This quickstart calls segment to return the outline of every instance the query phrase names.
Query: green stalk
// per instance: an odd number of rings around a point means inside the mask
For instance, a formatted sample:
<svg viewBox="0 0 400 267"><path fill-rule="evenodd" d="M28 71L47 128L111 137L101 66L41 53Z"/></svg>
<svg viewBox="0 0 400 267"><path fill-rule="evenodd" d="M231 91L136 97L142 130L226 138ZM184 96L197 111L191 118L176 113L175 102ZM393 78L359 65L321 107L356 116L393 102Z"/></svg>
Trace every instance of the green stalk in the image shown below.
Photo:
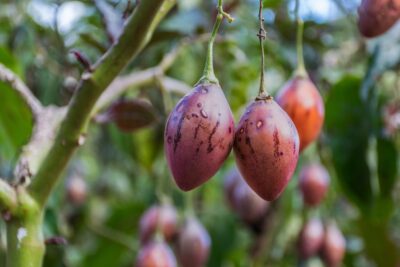
<svg viewBox="0 0 400 267"><path fill-rule="evenodd" d="M210 83L219 84L219 82L215 75L214 71L213 62L213 48L216 37L218 33L219 28L224 18L224 17L228 19L229 23L233 21L233 19L230 15L223 11L223 7L222 0L218 0L218 7L217 5L218 14L216 18L215 24L214 24L210 39L208 43L207 56L206 55L205 67L203 73L203 75L197 84L204 83Z"/></svg>
<svg viewBox="0 0 400 267"><path fill-rule="evenodd" d="M297 67L295 71L295 76L304 78L308 76L305 66L304 62L303 49L303 39L304 23L302 19L300 19L299 14L299 0L296 0L296 6L295 11L296 15L297 27L296 46L297 52Z"/></svg>
<svg viewBox="0 0 400 267"><path fill-rule="evenodd" d="M257 98L256 96L256 100L265 100L273 98L266 92L265 85L265 75L264 71L265 67L265 56L264 45L263 43L266 38L266 32L264 26L264 19L262 14L263 6L263 0L259 0L259 12L258 16L259 22L259 31L257 35L259 39L260 48L261 52L260 79L259 92Z"/></svg>

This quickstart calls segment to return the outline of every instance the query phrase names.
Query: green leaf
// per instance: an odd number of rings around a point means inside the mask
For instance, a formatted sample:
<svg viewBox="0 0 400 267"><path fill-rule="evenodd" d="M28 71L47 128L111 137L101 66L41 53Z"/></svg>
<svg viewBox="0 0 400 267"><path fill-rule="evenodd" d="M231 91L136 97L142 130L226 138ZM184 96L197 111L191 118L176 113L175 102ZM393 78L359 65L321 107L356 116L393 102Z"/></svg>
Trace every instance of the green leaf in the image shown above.
<svg viewBox="0 0 400 267"><path fill-rule="evenodd" d="M377 137L377 146L378 168L378 174L380 190L381 197L390 197L395 184L398 171L398 155L396 145L393 140L383 137Z"/></svg>
<svg viewBox="0 0 400 267"><path fill-rule="evenodd" d="M328 96L326 107L326 130L330 147L332 151L332 158L339 182L346 196L356 204L363 210L371 204L372 198L371 174L367 161L367 152L369 137L371 130L369 110L366 104L362 101L360 93L361 81L358 77L346 76L333 86Z"/></svg>
<svg viewBox="0 0 400 267"><path fill-rule="evenodd" d="M29 108L19 94L17 93L5 83L0 82L0 97L1 101L0 108L0 157L10 160L14 158L19 153L22 146L27 143L31 135L33 126L33 117Z"/></svg>
<svg viewBox="0 0 400 267"><path fill-rule="evenodd" d="M11 70L15 73L19 75L21 75L22 71L22 69L20 65L17 60L7 48L3 46L0 46L0 63L2 64Z"/></svg>

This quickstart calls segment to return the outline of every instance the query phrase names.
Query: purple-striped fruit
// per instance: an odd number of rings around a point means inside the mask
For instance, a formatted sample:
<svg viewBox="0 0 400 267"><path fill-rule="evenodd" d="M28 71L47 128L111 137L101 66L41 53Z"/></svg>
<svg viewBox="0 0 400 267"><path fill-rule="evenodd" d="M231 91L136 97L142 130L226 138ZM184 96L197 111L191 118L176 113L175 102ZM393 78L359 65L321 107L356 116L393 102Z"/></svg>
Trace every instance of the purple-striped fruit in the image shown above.
<svg viewBox="0 0 400 267"><path fill-rule="evenodd" d="M304 203L308 206L315 206L321 203L327 192L330 181L329 173L327 171L322 165L318 164L311 164L302 168L299 177L299 187L302 194L303 199Z"/></svg>
<svg viewBox="0 0 400 267"><path fill-rule="evenodd" d="M316 218L314 218L305 223L299 235L298 244L297 242L298 248L298 252L301 259L307 259L317 254L321 248L324 238L324 227L321 221Z"/></svg>
<svg viewBox="0 0 400 267"><path fill-rule="evenodd" d="M211 244L211 240L209 235L207 231L201 223L194 217L187 218L183 227L179 235L178 247L178 259L182 267L201 267L205 266L208 260L210 249Z"/></svg>
<svg viewBox="0 0 400 267"><path fill-rule="evenodd" d="M164 140L165 151L168 163L176 183L180 189L186 191L191 190L199 186L208 180L216 173L231 151L234 135L234 122L232 112L220 86L216 84L206 83L208 84L200 83L188 94L180 101L171 113L167 121Z"/></svg>
<svg viewBox="0 0 400 267"><path fill-rule="evenodd" d="M161 241L153 241L148 243L144 247L140 248L138 256L136 262L135 267L177 267L176 259L172 251L167 244Z"/></svg>
<svg viewBox="0 0 400 267"><path fill-rule="evenodd" d="M321 255L324 262L327 267L336 267L340 266L344 256L346 247L346 242L344 237L342 233L335 224L331 223L326 227L325 231L324 240L322 246Z"/></svg>
<svg viewBox="0 0 400 267"><path fill-rule="evenodd" d="M299 153L299 137L295 126L290 118L286 113L270 96L262 100L256 100L249 105L241 118L236 130L235 137L234 149L237 165L241 173L248 184L259 196L268 201L275 200L283 191L293 174L297 164Z"/></svg>
<svg viewBox="0 0 400 267"><path fill-rule="evenodd" d="M363 36L370 38L378 36L384 33L390 29L400 18L400 0L363 0L358 10L359 16L358 22L358 26L359 30Z"/></svg>
<svg viewBox="0 0 400 267"><path fill-rule="evenodd" d="M178 216L176 211L174 207L167 204L157 206L153 206L144 213L140 220L140 239L142 243L146 243L153 237L156 232L158 227L166 240L168 241L172 241L176 235L178 231Z"/></svg>

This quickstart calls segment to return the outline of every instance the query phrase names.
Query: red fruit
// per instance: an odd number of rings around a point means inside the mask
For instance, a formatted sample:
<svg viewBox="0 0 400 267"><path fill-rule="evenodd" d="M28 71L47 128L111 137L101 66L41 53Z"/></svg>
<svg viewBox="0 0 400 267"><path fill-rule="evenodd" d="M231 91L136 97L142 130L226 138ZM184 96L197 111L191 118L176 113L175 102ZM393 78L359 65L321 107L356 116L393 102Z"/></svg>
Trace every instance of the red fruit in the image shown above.
<svg viewBox="0 0 400 267"><path fill-rule="evenodd" d="M84 203L86 199L87 195L87 188L84 179L79 176L73 176L68 179L67 184L67 196L68 200L74 204L79 205Z"/></svg>
<svg viewBox="0 0 400 267"><path fill-rule="evenodd" d="M297 76L287 82L284 86L278 93L276 99L277 103L286 111L296 126L300 139L300 151L307 147L310 143L317 139L321 131L324 119L324 105L322 97L313 83L310 79Z"/></svg>
<svg viewBox="0 0 400 267"><path fill-rule="evenodd" d="M234 123L232 113L228 103L219 85L213 84L200 84L195 87L193 91L185 96L178 104L169 116L166 127L164 144L167 160L175 180L179 188L185 191L193 189L204 183L216 173L231 151L233 141L234 129Z"/></svg>
<svg viewBox="0 0 400 267"><path fill-rule="evenodd" d="M248 106L238 125L235 135L235 140L234 149L237 165L241 173L248 184L259 196L268 201L275 200L282 192L291 178L297 164L299 152L299 137L296 129L293 123L285 111L280 108L272 98L268 98L264 100L256 100Z"/></svg>
<svg viewBox="0 0 400 267"><path fill-rule="evenodd" d="M137 259L135 267L176 267L177 265L175 257L171 249L164 242L158 241L153 241L148 243L142 248L140 250Z"/></svg>
<svg viewBox="0 0 400 267"><path fill-rule="evenodd" d="M345 253L346 242L341 232L335 224L330 224L326 227L324 239L321 252L322 258L325 264L329 267L335 267L340 266Z"/></svg>
<svg viewBox="0 0 400 267"><path fill-rule="evenodd" d="M189 217L186 221L180 233L179 237L178 248L178 252L177 252L179 261L182 267L200 267L205 266L209 256L211 241L210 237L207 231L199 221L194 217Z"/></svg>
<svg viewBox="0 0 400 267"><path fill-rule="evenodd" d="M384 33L388 30L399 20L400 16L400 0L363 0L358 10L359 15L358 26L360 33L366 37L370 37L369 38L378 36Z"/></svg>
<svg viewBox="0 0 400 267"><path fill-rule="evenodd" d="M241 175L235 167L228 175L225 180L225 191L226 197L230 206L232 210L236 212L242 220L250 224L256 223L260 221L265 215L269 204L265 200L261 198L246 184Z"/></svg>
<svg viewBox="0 0 400 267"><path fill-rule="evenodd" d="M108 111L104 114L97 118L98 122L106 122L113 121L119 129L124 132L132 132L139 129L149 126L157 120L154 110L151 104L144 100L136 99L126 100L122 99L124 100L119 100L112 104Z"/></svg>
<svg viewBox="0 0 400 267"><path fill-rule="evenodd" d="M149 241L157 231L158 227L166 240L169 241L173 240L176 235L178 231L178 216L176 211L174 207L170 205L165 204L160 206L153 206L144 213L140 220L140 231L139 229L141 243L145 243Z"/></svg>
<svg viewBox="0 0 400 267"><path fill-rule="evenodd" d="M322 223L319 219L315 218L308 221L303 227L300 233L298 241L298 250L300 258L307 259L313 256L318 253L321 248L323 242L324 236L324 228Z"/></svg>
<svg viewBox="0 0 400 267"><path fill-rule="evenodd" d="M303 167L299 177L299 185L303 198L304 203L309 206L316 206L322 201L326 194L329 185L330 179L329 174L323 166L319 164L312 164L307 166Z"/></svg>

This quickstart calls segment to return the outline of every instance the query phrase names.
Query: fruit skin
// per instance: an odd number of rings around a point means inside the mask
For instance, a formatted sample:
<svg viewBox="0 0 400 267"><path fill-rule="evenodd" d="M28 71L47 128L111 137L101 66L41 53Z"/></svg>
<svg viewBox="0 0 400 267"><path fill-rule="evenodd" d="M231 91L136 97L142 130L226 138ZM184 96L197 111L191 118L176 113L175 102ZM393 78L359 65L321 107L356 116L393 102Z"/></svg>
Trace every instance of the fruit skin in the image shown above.
<svg viewBox="0 0 400 267"><path fill-rule="evenodd" d="M164 139L164 146L168 164L171 170L176 183L180 189L187 191L191 190L199 186L208 180L216 173L231 151L234 135L234 122L232 112L220 86L216 84L203 84L196 85L193 91L186 95L177 105L171 113L167 121Z"/></svg>
<svg viewBox="0 0 400 267"><path fill-rule="evenodd" d="M251 225L255 224L260 223L266 214L269 205L270 204L260 197L248 186L239 172L235 167L226 177L224 183L225 192L225 196L229 205L234 212L245 222Z"/></svg>
<svg viewBox="0 0 400 267"><path fill-rule="evenodd" d="M298 244L297 242L299 257L302 259L307 259L317 254L321 248L324 238L324 227L321 221L317 218L313 218L304 224L302 229L299 235Z"/></svg>
<svg viewBox="0 0 400 267"><path fill-rule="evenodd" d="M322 165L318 164L309 164L311 165L304 166L300 173L299 178L299 187L302 194L304 203L309 206L316 206L321 203L327 192L330 181L330 177L327 171Z"/></svg>
<svg viewBox="0 0 400 267"><path fill-rule="evenodd" d="M265 100L257 100L251 103L247 108L245 113L241 118L236 130L234 148L235 156L237 165L241 173L248 184L259 196L268 201L275 200L282 192L291 178L296 167L299 153L299 137L296 128L291 120L284 110L270 97Z"/></svg>
<svg viewBox="0 0 400 267"><path fill-rule="evenodd" d="M136 131L137 130L149 126L154 123L157 119L153 106L148 102L144 100L139 99L135 99L127 100L123 99L115 102L111 106L104 116L105 116L104 120L107 121L108 120L114 122L118 128L122 131L127 133Z"/></svg>
<svg viewBox="0 0 400 267"><path fill-rule="evenodd" d="M80 205L84 203L86 201L87 195L87 188L85 180L81 177L77 175L70 177L67 182L67 199L72 203L76 205Z"/></svg>
<svg viewBox="0 0 400 267"><path fill-rule="evenodd" d="M358 22L358 26L360 33L364 36L368 38L379 36L387 31L399 20L400 16L400 0L363 0L358 10L359 16Z"/></svg>
<svg viewBox="0 0 400 267"><path fill-rule="evenodd" d="M154 235L157 231L157 227L160 227L161 232L167 241L172 241L176 236L178 232L178 217L176 209L172 206L168 204L164 204L160 206L153 206L144 213L141 218L139 224L140 242L144 243L148 242Z"/></svg>
<svg viewBox="0 0 400 267"><path fill-rule="evenodd" d="M200 267L204 266L207 262L209 255L211 243L210 237L207 231L199 221L194 217L192 216L187 218L183 227L179 235L178 248L177 254L180 263L182 267Z"/></svg>
<svg viewBox="0 0 400 267"><path fill-rule="evenodd" d="M167 244L161 241L153 241L148 243L140 249L136 262L135 267L177 267L176 259L172 251Z"/></svg>
<svg viewBox="0 0 400 267"><path fill-rule="evenodd" d="M346 243L345 239L340 231L335 224L332 223L326 226L324 238L321 251L321 255L324 262L328 267L335 267L340 266L345 253Z"/></svg>
<svg viewBox="0 0 400 267"><path fill-rule="evenodd" d="M277 102L288 114L296 126L300 139L300 151L307 147L310 143L317 139L322 129L324 118L324 103L320 94L312 81L307 77L302 77L297 75L286 83L278 93L276 97Z"/></svg>

